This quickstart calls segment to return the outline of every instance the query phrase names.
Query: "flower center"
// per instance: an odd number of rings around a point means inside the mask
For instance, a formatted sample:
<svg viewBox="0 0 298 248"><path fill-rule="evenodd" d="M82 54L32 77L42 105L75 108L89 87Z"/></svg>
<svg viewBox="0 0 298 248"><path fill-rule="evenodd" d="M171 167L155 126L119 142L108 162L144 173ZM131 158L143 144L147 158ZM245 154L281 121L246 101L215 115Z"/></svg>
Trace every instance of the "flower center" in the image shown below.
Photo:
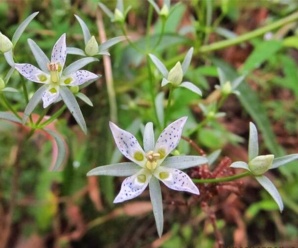
<svg viewBox="0 0 298 248"><path fill-rule="evenodd" d="M146 157L147 161L145 165L147 169L151 170L151 171L155 170L155 169L158 165L158 161L161 157L161 154L156 152L150 151L146 154Z"/></svg>
<svg viewBox="0 0 298 248"><path fill-rule="evenodd" d="M60 79L59 75L61 70L61 66L57 63L50 63L47 65L50 72L51 82L56 85L59 85L59 81Z"/></svg>

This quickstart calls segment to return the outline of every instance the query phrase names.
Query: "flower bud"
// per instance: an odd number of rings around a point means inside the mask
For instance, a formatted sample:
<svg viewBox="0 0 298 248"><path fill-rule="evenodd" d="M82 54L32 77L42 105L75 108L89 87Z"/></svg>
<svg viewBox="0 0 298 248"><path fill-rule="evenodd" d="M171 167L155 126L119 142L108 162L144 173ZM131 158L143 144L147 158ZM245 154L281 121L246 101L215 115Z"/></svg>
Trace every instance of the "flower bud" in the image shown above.
<svg viewBox="0 0 298 248"><path fill-rule="evenodd" d="M256 176L261 176L271 168L273 160L274 160L274 155L270 154L271 155L264 155L258 156L250 161L248 164L248 166L251 172Z"/></svg>
<svg viewBox="0 0 298 248"><path fill-rule="evenodd" d="M176 64L169 72L167 80L169 80L173 85L178 86L181 84L183 77L183 72L182 67L180 62L177 62Z"/></svg>
<svg viewBox="0 0 298 248"><path fill-rule="evenodd" d="M88 56L92 56L96 55L99 51L98 44L94 36L93 35L87 43L85 48L85 52Z"/></svg>
<svg viewBox="0 0 298 248"><path fill-rule="evenodd" d="M71 86L70 88L71 92L75 94L79 92L79 86Z"/></svg>
<svg viewBox="0 0 298 248"><path fill-rule="evenodd" d="M124 16L122 12L118 9L116 7L114 14L114 20L112 21L122 23L124 22Z"/></svg>
<svg viewBox="0 0 298 248"><path fill-rule="evenodd" d="M0 77L0 91L4 89L5 88L5 84L4 80Z"/></svg>
<svg viewBox="0 0 298 248"><path fill-rule="evenodd" d="M10 51L12 49L13 45L9 38L8 37L4 35L0 32L0 52L4 53Z"/></svg>
<svg viewBox="0 0 298 248"><path fill-rule="evenodd" d="M225 83L224 84L222 88L222 92L224 95L228 95L232 93L232 86L230 82L228 81Z"/></svg>
<svg viewBox="0 0 298 248"><path fill-rule="evenodd" d="M165 3L159 13L160 16L165 19L167 18L169 14L169 10L167 5Z"/></svg>

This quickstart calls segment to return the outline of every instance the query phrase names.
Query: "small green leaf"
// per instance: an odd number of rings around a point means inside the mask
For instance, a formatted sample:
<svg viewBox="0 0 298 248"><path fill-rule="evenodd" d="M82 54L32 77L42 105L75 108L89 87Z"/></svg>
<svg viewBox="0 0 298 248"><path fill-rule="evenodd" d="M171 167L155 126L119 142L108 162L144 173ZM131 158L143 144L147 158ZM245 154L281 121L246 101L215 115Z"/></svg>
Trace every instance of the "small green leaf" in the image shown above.
<svg viewBox="0 0 298 248"><path fill-rule="evenodd" d="M48 66L47 66L50 62L48 58L38 45L32 40L30 39L28 39L28 43L31 50L34 56L37 63L42 71L47 72L49 72Z"/></svg>
<svg viewBox="0 0 298 248"><path fill-rule="evenodd" d="M164 219L163 214L162 196L161 191L160 184L157 178L153 177L152 177L149 183L149 187L150 197L153 209L153 212L157 229L157 230L159 237L161 237L163 230Z"/></svg>
<svg viewBox="0 0 298 248"><path fill-rule="evenodd" d="M88 97L84 94L79 92L79 93L76 94L76 97L80 98L80 99L90 106L92 106L93 108L93 104L89 98L90 97Z"/></svg>
<svg viewBox="0 0 298 248"><path fill-rule="evenodd" d="M104 4L100 3L98 4L99 6L107 16L111 19L113 19L114 15L113 12L108 9Z"/></svg>
<svg viewBox="0 0 298 248"><path fill-rule="evenodd" d="M180 84L180 88L181 87L185 88L195 93L200 96L202 96L202 92L197 86L190 82L184 82Z"/></svg>
<svg viewBox="0 0 298 248"><path fill-rule="evenodd" d="M192 58L193 52L194 51L193 47L189 49L182 63L182 66L183 74L185 74L190 64Z"/></svg>
<svg viewBox="0 0 298 248"><path fill-rule="evenodd" d="M101 166L95 168L91 170L87 173L87 176L106 175L109 176L130 176L140 171L141 167L131 162L122 162L124 163L119 163Z"/></svg>
<svg viewBox="0 0 298 248"><path fill-rule="evenodd" d="M12 38L12 43L15 45L26 28L29 24L39 12L36 12L32 14L23 21L19 26L15 32Z"/></svg>
<svg viewBox="0 0 298 248"><path fill-rule="evenodd" d="M90 39L91 39L91 35L89 30L86 24L79 16L75 15L75 17L78 21L81 27L83 32L84 40L85 46Z"/></svg>
<svg viewBox="0 0 298 248"><path fill-rule="evenodd" d="M88 64L96 61L100 61L98 59L91 57L85 57L87 58L83 58L76 61L67 66L63 71L63 75L65 75L66 76L71 74L72 73L77 71Z"/></svg>
<svg viewBox="0 0 298 248"><path fill-rule="evenodd" d="M149 54L149 56L152 61L155 65L158 70L160 71L164 78L167 78L168 75L168 71L164 65L155 55L151 54Z"/></svg>
<svg viewBox="0 0 298 248"><path fill-rule="evenodd" d="M282 48L282 43L281 41L273 40L268 40L270 41L265 41L257 45L252 52L245 62L241 70L244 74L246 74L252 70L259 67L260 65L274 55L278 50Z"/></svg>
<svg viewBox="0 0 298 248"><path fill-rule="evenodd" d="M126 39L125 38L124 36L118 36L120 37L115 37L104 42L99 46L99 53L101 53L105 51L111 47L112 46Z"/></svg>
<svg viewBox="0 0 298 248"><path fill-rule="evenodd" d="M158 93L155 99L155 106L157 111L157 115L158 121L161 127L162 125L163 127L164 121L164 103L163 105L164 99L164 94L165 93L162 92Z"/></svg>
<svg viewBox="0 0 298 248"><path fill-rule="evenodd" d="M289 163L295 160L298 160L298 154L290 154L292 155L281 156L283 157L275 158L273 161L273 163L270 169L273 169Z"/></svg>
<svg viewBox="0 0 298 248"><path fill-rule="evenodd" d="M55 171L59 170L63 164L64 160L65 161L67 153L66 144L62 137L57 133L49 129L45 129L47 128L43 129L54 138L53 147L53 160L52 164L53 164L52 170Z"/></svg>
<svg viewBox="0 0 298 248"><path fill-rule="evenodd" d="M28 118L35 108L42 98L43 94L47 88L47 85L44 85L37 90L29 101L25 109L23 118L22 121L24 125L26 123Z"/></svg>
<svg viewBox="0 0 298 248"><path fill-rule="evenodd" d="M9 121L18 123L22 124L21 119L20 119L13 114L14 113L6 112L0 112L0 119L3 119Z"/></svg>
<svg viewBox="0 0 298 248"><path fill-rule="evenodd" d="M71 113L77 122L80 126L82 130L85 134L87 133L87 129L85 121L80 108L74 96L71 92L67 87L62 86L61 88L60 86L60 94L63 100Z"/></svg>

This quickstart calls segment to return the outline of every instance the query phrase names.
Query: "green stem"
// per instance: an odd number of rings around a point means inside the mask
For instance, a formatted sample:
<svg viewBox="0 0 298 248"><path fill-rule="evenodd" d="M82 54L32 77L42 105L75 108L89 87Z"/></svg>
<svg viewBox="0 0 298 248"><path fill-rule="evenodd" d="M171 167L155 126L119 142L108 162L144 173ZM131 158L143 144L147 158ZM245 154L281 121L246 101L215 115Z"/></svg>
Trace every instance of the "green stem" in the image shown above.
<svg viewBox="0 0 298 248"><path fill-rule="evenodd" d="M147 20L146 31L146 48L147 50L149 46L148 45L148 44L150 40L150 36L151 26L153 15L153 7L150 3L149 8Z"/></svg>
<svg viewBox="0 0 298 248"><path fill-rule="evenodd" d="M150 64L151 59L150 61L149 55L147 55L147 68L148 72L149 86L151 98L152 104L153 106L156 119L156 123L157 123L160 130L162 130L162 128L160 122L158 120L158 115L156 106L155 101L155 91L154 93L155 86L153 81L153 77Z"/></svg>
<svg viewBox="0 0 298 248"><path fill-rule="evenodd" d="M172 83L170 86L168 99L166 108L165 113L164 123L164 127L166 127L167 122L169 118L171 104L172 102L173 96L174 86L173 88Z"/></svg>
<svg viewBox="0 0 298 248"><path fill-rule="evenodd" d="M298 18L298 12L295 12L295 13L282 19L250 32L231 39L218 42L208 45L203 46L199 48L199 52L201 53L205 53L221 49L247 41L264 34L270 31L278 28L289 23L297 20Z"/></svg>
<svg viewBox="0 0 298 248"><path fill-rule="evenodd" d="M129 38L127 34L125 26L122 24L121 25L121 30L123 34L126 39L126 40L132 48L136 50L138 52L142 54L143 54L143 51L138 48Z"/></svg>
<svg viewBox="0 0 298 248"><path fill-rule="evenodd" d="M7 100L5 96L3 95L4 94L0 92L1 98L0 97L2 104L2 105L6 106L6 108L12 112L17 118L21 120L22 119L17 112L10 104Z"/></svg>
<svg viewBox="0 0 298 248"><path fill-rule="evenodd" d="M162 39L164 33L166 21L163 19L162 20L162 24L161 33L160 31L159 36L156 44L154 45L153 50L153 52L160 43Z"/></svg>
<svg viewBox="0 0 298 248"><path fill-rule="evenodd" d="M198 183L218 183L230 181L236 180L247 176L251 176L252 175L251 172L248 171L246 172L232 176L228 177L219 178L203 179L192 179L193 182Z"/></svg>
<svg viewBox="0 0 298 248"><path fill-rule="evenodd" d="M49 124L57 119L63 112L66 108L66 105L65 105L61 108L54 114L48 119L39 125L38 128L43 128Z"/></svg>

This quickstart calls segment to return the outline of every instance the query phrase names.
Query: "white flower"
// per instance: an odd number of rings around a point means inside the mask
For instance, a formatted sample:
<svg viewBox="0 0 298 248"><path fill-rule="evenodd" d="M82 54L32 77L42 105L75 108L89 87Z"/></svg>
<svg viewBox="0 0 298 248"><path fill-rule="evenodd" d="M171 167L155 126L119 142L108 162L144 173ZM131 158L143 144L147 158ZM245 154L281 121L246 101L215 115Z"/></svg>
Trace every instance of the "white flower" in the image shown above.
<svg viewBox="0 0 298 248"><path fill-rule="evenodd" d="M66 36L64 33L58 40L54 46L52 52L50 61L43 53L37 45L30 39L29 43L39 65L41 70L34 66L26 63L22 64L15 64L15 68L19 71L19 73L29 80L37 83L41 83L47 85L44 89L42 94L43 106L45 108L51 104L59 100L59 91L61 86L77 86L95 80L99 77L95 74L85 70L77 70L68 74L71 70L64 72L63 71L67 53L66 52Z"/></svg>
<svg viewBox="0 0 298 248"><path fill-rule="evenodd" d="M255 178L264 188L270 194L277 204L281 212L284 207L281 197L278 191L274 185L264 174L269 170L274 169L293 161L298 159L298 154L287 155L282 157L276 158L272 154L266 155L259 155L258 138L258 133L256 127L253 123L250 123L250 128L248 152L248 158L249 162L248 163L240 161L232 163L230 167L237 168L241 168L250 171Z"/></svg>
<svg viewBox="0 0 298 248"><path fill-rule="evenodd" d="M184 169L203 164L208 162L205 157L197 156L177 156L167 157L175 149L179 142L181 137L183 127L188 117L182 117L172 123L164 129L155 143L153 127L153 123L149 123L145 126L143 139L144 151L133 134L121 129L111 122L110 127L117 146L121 153L127 158L133 162L120 163L98 167L88 172L87 176L97 175L129 176L123 181L120 192L115 198L114 203L122 202L139 196L145 189L149 185L150 194L155 218L159 235L161 236L163 224L162 203L160 187L158 180L162 181L169 188L180 191L184 191L199 195L199 190L186 173L183 172L179 169Z"/></svg>

